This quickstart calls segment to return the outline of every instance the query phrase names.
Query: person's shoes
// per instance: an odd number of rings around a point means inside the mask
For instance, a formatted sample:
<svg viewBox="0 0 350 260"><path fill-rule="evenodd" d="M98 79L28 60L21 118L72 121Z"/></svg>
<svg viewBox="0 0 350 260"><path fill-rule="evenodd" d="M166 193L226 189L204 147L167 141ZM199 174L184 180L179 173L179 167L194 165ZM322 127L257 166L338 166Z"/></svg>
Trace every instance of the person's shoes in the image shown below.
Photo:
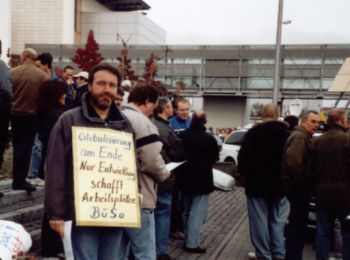
<svg viewBox="0 0 350 260"><path fill-rule="evenodd" d="M206 249L198 247L194 248L189 248L185 246L184 245L183 250L190 253L204 254L206 253Z"/></svg>
<svg viewBox="0 0 350 260"><path fill-rule="evenodd" d="M26 181L24 183L20 184L12 184L12 189L15 190L26 190L27 192L31 192L36 191L36 189L33 185Z"/></svg>
<svg viewBox="0 0 350 260"><path fill-rule="evenodd" d="M157 258L155 259L160 260L173 260L169 255L165 253L166 254L157 254Z"/></svg>
<svg viewBox="0 0 350 260"><path fill-rule="evenodd" d="M34 186L43 186L45 185L45 181L40 178L36 177L35 178L29 179L27 179L28 182Z"/></svg>
<svg viewBox="0 0 350 260"><path fill-rule="evenodd" d="M256 260L256 256L255 252L250 252L247 254L247 258L251 260Z"/></svg>
<svg viewBox="0 0 350 260"><path fill-rule="evenodd" d="M176 232L172 232L170 235L170 237L176 239L180 240L184 240L185 238L185 236L183 232L179 231L174 231Z"/></svg>

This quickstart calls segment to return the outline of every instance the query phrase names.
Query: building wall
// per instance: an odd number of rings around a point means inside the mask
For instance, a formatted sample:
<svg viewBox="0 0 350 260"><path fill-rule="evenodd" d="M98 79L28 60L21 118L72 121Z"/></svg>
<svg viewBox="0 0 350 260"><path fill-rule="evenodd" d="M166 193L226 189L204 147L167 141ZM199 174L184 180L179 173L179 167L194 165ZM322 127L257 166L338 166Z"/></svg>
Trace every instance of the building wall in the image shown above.
<svg viewBox="0 0 350 260"><path fill-rule="evenodd" d="M122 44L121 38L129 44L165 44L165 39L166 35L165 31L145 16L140 12L112 12L104 6L94 0L12 0L12 8L11 6L11 0L2 0L0 15L1 23L1 32L0 37L4 39L4 50L11 46L12 53L21 53L26 44L80 44L85 43L87 36L89 30L94 30L96 41L101 44ZM7 40L10 36L12 32L12 40ZM117 32L120 36L117 42ZM6 26L6 23L13 26Z"/></svg>
<svg viewBox="0 0 350 260"><path fill-rule="evenodd" d="M11 49L13 53L20 53L23 49L25 44L38 43L54 44L73 43L74 39L74 35L69 35L72 31L71 26L75 26L72 22L72 12L67 13L68 9L74 6L74 0L65 0L61 1L53 0L12 0L12 15L11 19L12 27L11 29L12 33ZM74 15L74 7L72 10Z"/></svg>
<svg viewBox="0 0 350 260"><path fill-rule="evenodd" d="M94 0L81 0L82 8L82 12L108 12L109 10L109 9L105 7L105 6Z"/></svg>
<svg viewBox="0 0 350 260"><path fill-rule="evenodd" d="M139 12L82 12L82 43L85 43L89 30L93 30L96 41L100 44L116 44L121 45L123 39L128 45L141 44L165 44L166 38L165 40L166 35L165 31Z"/></svg>
<svg viewBox="0 0 350 260"><path fill-rule="evenodd" d="M62 43L65 44L70 44L74 43L74 35L75 11L75 5L74 0L62 0L63 6L63 16L62 23L63 21Z"/></svg>
<svg viewBox="0 0 350 260"><path fill-rule="evenodd" d="M75 8L76 8L75 12L74 36L74 44L79 44L81 41L81 33L82 27L81 29L82 11L82 4L84 0L76 0L75 3Z"/></svg>
<svg viewBox="0 0 350 260"><path fill-rule="evenodd" d="M11 43L11 0L1 0L0 17L0 39L2 43L2 54L0 58L5 61L7 61L6 54L9 47L10 49Z"/></svg>
<svg viewBox="0 0 350 260"><path fill-rule="evenodd" d="M245 117L246 104L247 102L246 98L240 97L234 97L212 96L204 96L203 109L207 115L208 124L206 125L215 128L213 129L220 128L224 128L241 127L245 125L247 121Z"/></svg>
<svg viewBox="0 0 350 260"><path fill-rule="evenodd" d="M254 103L258 102L264 104L272 102L272 85L269 80L272 76L273 60L271 50L272 46L262 47L252 45L240 46L175 46L153 45L129 45L129 56L132 61L132 66L137 76L142 76L144 69L144 62L151 53L162 58L158 63L158 73L157 80L163 81L170 92L177 92L176 83L183 79L187 86L180 94L193 100L191 109L204 109L208 114L209 126L218 127L235 127L244 126L250 122L250 111ZM346 57L350 56L350 44L345 45L298 45L284 46L284 61L282 65L283 79L288 78L294 79L287 84L282 86L280 103L282 108L282 115L284 117L291 99L298 98L302 100L303 108L318 110L322 107L333 107L340 94L328 92L328 87L337 73ZM55 58L55 65L61 68L68 64L72 64L71 59L79 45L32 45L39 51L50 51ZM114 44L115 45L100 45L100 50L106 61L118 67L117 57L121 52L122 46ZM337 107L344 107L346 102L350 98L350 94L346 94L342 97L343 101L339 103ZM328 84L314 86L310 81L325 82L326 78ZM244 50L242 58L237 59L237 50ZM313 50L317 50L322 56L310 56ZM236 78L239 84L230 88L224 86L230 84L234 85ZM170 48L165 60L165 47ZM200 86L191 83L194 78Z"/></svg>

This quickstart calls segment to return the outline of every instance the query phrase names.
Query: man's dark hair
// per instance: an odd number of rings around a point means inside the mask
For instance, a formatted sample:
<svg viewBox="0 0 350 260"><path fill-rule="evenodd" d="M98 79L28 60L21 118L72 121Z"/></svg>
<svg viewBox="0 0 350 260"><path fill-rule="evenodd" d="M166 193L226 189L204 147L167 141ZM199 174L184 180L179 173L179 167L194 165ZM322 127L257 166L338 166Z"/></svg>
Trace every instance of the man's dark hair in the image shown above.
<svg viewBox="0 0 350 260"><path fill-rule="evenodd" d="M341 119L346 117L346 112L344 110L340 109L333 109L328 113L327 122L328 126L333 126L338 125L338 124L341 120Z"/></svg>
<svg viewBox="0 0 350 260"><path fill-rule="evenodd" d="M68 87L67 83L61 80L49 80L44 82L41 86L39 90L39 113L46 112L51 110L60 107L59 100L60 97L64 94L66 94Z"/></svg>
<svg viewBox="0 0 350 260"><path fill-rule="evenodd" d="M67 72L65 71L69 69L74 70L73 66L69 65L67 65L63 68L63 72Z"/></svg>
<svg viewBox="0 0 350 260"><path fill-rule="evenodd" d="M121 96L122 97L124 97L125 93L125 91L121 88L123 87L118 87L117 92L117 94Z"/></svg>
<svg viewBox="0 0 350 260"><path fill-rule="evenodd" d="M155 108L154 113L158 115L159 114L163 113L163 111L164 111L166 107L171 101L168 97L163 96L158 99L158 103L156 109Z"/></svg>
<svg viewBox="0 0 350 260"><path fill-rule="evenodd" d="M48 52L44 52L42 53L37 56L37 60L39 60L43 65L47 65L50 70L52 67L52 63L53 59L52 55Z"/></svg>
<svg viewBox="0 0 350 260"><path fill-rule="evenodd" d="M142 105L146 104L147 101L152 103L156 103L158 99L159 95L159 93L158 89L154 85L147 83L140 83L134 87L130 94L128 98L128 102L132 102L138 105Z"/></svg>
<svg viewBox="0 0 350 260"><path fill-rule="evenodd" d="M108 71L114 75L118 78L118 85L117 83L118 88L120 88L121 80L121 75L118 69L109 64L105 63L99 63L90 69L89 73L89 77L88 82L90 85L93 83L95 73L96 73L99 71L105 70Z"/></svg>
<svg viewBox="0 0 350 260"><path fill-rule="evenodd" d="M299 121L298 117L297 117L293 115L288 115L290 116L287 116L282 120L288 123L288 130L293 131L296 127L297 126L298 126Z"/></svg>

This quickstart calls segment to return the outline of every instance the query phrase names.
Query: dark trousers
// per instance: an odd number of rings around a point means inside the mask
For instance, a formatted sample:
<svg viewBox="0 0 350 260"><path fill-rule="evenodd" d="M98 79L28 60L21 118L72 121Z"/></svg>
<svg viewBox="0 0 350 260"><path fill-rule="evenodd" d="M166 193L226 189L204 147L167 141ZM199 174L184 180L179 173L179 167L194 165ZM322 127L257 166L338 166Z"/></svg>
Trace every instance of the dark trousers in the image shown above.
<svg viewBox="0 0 350 260"><path fill-rule="evenodd" d="M184 232L183 219L183 207L184 209L183 202L182 194L181 192L176 185L173 188L172 194L172 198L171 219L171 232L174 232L179 231Z"/></svg>
<svg viewBox="0 0 350 260"><path fill-rule="evenodd" d="M34 139L36 134L38 125L38 121L36 117L29 115L12 115L11 120L12 131L13 145L13 185L20 185L24 183L26 179L28 172L31 158L32 148L34 143Z"/></svg>
<svg viewBox="0 0 350 260"><path fill-rule="evenodd" d="M41 255L45 257L57 257L58 254L63 253L64 253L63 244L63 243L58 233L51 229L50 225L49 224L49 220L46 214L47 213L44 213L42 225L41 242Z"/></svg>
<svg viewBox="0 0 350 260"><path fill-rule="evenodd" d="M329 253L331 249L332 242L334 233L334 224L337 217L339 221L341 229L342 245L342 249L341 251L343 260L350 260L350 224L345 218L349 215L349 211L343 212L336 212L328 209L319 209L316 213L317 226L316 233L316 260L329 260Z"/></svg>
<svg viewBox="0 0 350 260"><path fill-rule="evenodd" d="M3 155L6 148L9 140L9 136L8 132L10 117L10 110L8 109L1 108L0 111L0 169L1 169L3 161Z"/></svg>
<svg viewBox="0 0 350 260"><path fill-rule="evenodd" d="M288 224L286 227L286 234L285 232L286 240L286 260L302 260L304 244L307 230L308 215L309 211L310 194L296 187L292 184L287 184L285 187L286 194L290 204L290 214L288 220Z"/></svg>

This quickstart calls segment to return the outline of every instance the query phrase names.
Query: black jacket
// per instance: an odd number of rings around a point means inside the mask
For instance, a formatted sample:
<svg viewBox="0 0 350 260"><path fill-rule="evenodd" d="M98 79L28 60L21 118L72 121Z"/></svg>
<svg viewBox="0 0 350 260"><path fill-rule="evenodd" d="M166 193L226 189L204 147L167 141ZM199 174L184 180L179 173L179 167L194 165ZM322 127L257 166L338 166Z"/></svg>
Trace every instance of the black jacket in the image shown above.
<svg viewBox="0 0 350 260"><path fill-rule="evenodd" d="M185 157L183 146L181 141L170 127L168 121L158 116L156 116L154 123L157 127L159 132L160 138L163 144L161 154L165 162L166 163L183 161ZM166 191L171 191L175 180L175 175L173 175L166 180L162 182L158 183L158 194Z"/></svg>
<svg viewBox="0 0 350 260"><path fill-rule="evenodd" d="M88 83L84 83L86 84L80 86L76 88L76 91L75 96L73 100L73 104L72 106L73 108L81 106L82 102L82 98L83 94L88 92Z"/></svg>
<svg viewBox="0 0 350 260"><path fill-rule="evenodd" d="M182 138L185 150L187 160L183 166L184 170L177 176L180 190L181 190L190 195L199 195L208 194L214 190L213 181L213 175L212 168L214 164L218 159L219 151L215 138L210 134L206 133L206 127L195 128L191 128L185 131Z"/></svg>
<svg viewBox="0 0 350 260"><path fill-rule="evenodd" d="M39 172L39 176L40 178L44 178L45 174L44 173L44 165L46 158L47 149L50 136L52 129L57 121L59 117L64 111L64 106L59 106L58 108L46 110L39 113L39 118L38 137L42 144L41 153L41 160Z"/></svg>
<svg viewBox="0 0 350 260"><path fill-rule="evenodd" d="M324 134L313 141L311 145L308 172L311 182L315 188L316 206L321 209L340 211L345 211L347 214L350 213L350 134L340 126L333 126Z"/></svg>
<svg viewBox="0 0 350 260"><path fill-rule="evenodd" d="M285 123L277 121L268 121L255 126L248 131L243 142L238 155L238 169L243 179L243 184L245 187L246 196L268 198L277 198L283 196L283 190L281 170L283 150L284 145L290 133L289 132Z"/></svg>

